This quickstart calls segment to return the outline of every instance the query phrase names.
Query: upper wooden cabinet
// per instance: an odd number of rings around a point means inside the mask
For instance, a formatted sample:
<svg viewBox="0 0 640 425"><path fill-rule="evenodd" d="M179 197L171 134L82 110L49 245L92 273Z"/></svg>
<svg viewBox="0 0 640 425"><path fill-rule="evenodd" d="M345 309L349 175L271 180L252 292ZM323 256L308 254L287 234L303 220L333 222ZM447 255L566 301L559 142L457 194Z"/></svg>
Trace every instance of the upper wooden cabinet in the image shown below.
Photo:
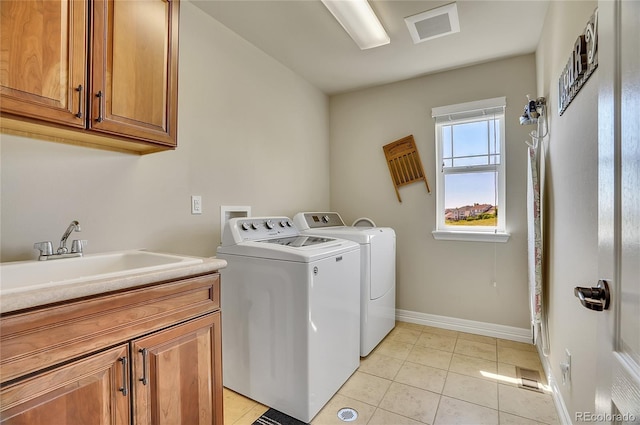
<svg viewBox="0 0 640 425"><path fill-rule="evenodd" d="M0 29L0 105L2 112L59 123L85 129L86 117L83 113L86 105L87 45L87 3L83 1L41 1L1 0L0 5L1 16Z"/></svg>
<svg viewBox="0 0 640 425"><path fill-rule="evenodd" d="M154 0L121 1L107 0L93 0L93 8L91 85L92 117L89 128L106 133L130 135L137 138L149 140L175 147L177 115L178 25L179 11L178 1Z"/></svg>
<svg viewBox="0 0 640 425"><path fill-rule="evenodd" d="M179 0L73 0L1 0L0 108L2 112L2 131L21 135L143 153L177 147L177 93Z"/></svg>

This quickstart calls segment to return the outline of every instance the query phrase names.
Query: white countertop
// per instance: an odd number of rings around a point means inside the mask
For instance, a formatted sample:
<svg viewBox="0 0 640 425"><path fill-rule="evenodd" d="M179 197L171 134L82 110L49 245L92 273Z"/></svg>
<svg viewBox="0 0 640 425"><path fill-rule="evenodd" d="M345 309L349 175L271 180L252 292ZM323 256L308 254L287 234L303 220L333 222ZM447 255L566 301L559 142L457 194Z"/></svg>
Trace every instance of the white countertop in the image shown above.
<svg viewBox="0 0 640 425"><path fill-rule="evenodd" d="M133 288L159 282L184 278L219 270L227 266L227 261L215 258L203 258L201 262L195 264L181 265L160 270L142 271L136 272L135 270L123 276L112 277L84 282L76 282L72 284L40 288L27 289L23 291L3 294L0 298L0 313L6 313L27 308L58 302L125 289Z"/></svg>

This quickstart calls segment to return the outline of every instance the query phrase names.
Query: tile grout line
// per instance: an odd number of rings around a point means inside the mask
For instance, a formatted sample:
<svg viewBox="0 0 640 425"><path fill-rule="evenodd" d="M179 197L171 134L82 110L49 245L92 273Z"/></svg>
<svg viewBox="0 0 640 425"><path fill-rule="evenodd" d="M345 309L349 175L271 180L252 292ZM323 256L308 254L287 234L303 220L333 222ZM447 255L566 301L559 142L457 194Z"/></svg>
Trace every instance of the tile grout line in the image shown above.
<svg viewBox="0 0 640 425"><path fill-rule="evenodd" d="M496 380L496 404L497 408L493 409L487 406L465 400L458 399L451 396L446 396L448 397L478 406L496 411L497 416L498 424L500 423L499 396L498 383ZM497 373L498 362L497 359L498 355L497 338L495 340L495 346L496 354L495 358L496 372ZM460 355L483 360L492 361L481 357L473 356L463 353L457 353ZM462 338L462 339L467 341L474 342L478 342L480 341L475 341ZM456 341L456 347L457 343L460 339L459 335ZM472 376L472 378L481 379L476 377ZM455 347L454 350L455 353Z"/></svg>
<svg viewBox="0 0 640 425"><path fill-rule="evenodd" d="M392 383L395 382L395 378L404 365L405 360L403 360L403 362L398 370L390 381L390 383L385 392L380 399L380 400L375 407L375 409L372 415L369 419L365 425L367 425L371 420L375 414L378 410L385 410L380 408L380 405L384 399L384 398L387 394L390 388ZM379 345L374 348L374 349L369 355L373 354L374 350L375 352L379 346ZM378 377L380 377L376 375L370 374L370 375ZM386 339L386 337L379 343L379 344ZM366 372L361 372L364 373L368 373ZM389 357L391 356L387 356L385 357ZM388 336L390 336L389 333Z"/></svg>
<svg viewBox="0 0 640 425"><path fill-rule="evenodd" d="M394 378L393 382L395 382L395 379L402 368L407 363L409 355L417 345L417 342L424 333L425 333L424 328L422 328L419 335L418 336L414 341L412 345L412 347L403 362L399 370L396 374ZM438 394L438 404L434 413L433 421L435 424L435 418L437 414L437 410L441 400L442 394L440 394L442 393ZM419 421L416 422L424 423L425 422ZM416 420L412 418L408 418L414 420ZM446 378L445 376L445 380L446 382ZM444 389L444 384L443 387Z"/></svg>
<svg viewBox="0 0 640 425"><path fill-rule="evenodd" d="M449 360L449 364L447 368L447 375L445 375L445 383L442 388L439 394L438 395L438 401L433 417L432 421L434 425L440 403L442 399L442 391L444 390L444 386L446 383L446 378L448 375L448 370L450 363L451 360ZM420 338L425 332L424 328L422 328L420 334L414 343L412 350L415 348L417 342ZM406 358L403 364L407 362ZM421 422L423 421L418 421Z"/></svg>

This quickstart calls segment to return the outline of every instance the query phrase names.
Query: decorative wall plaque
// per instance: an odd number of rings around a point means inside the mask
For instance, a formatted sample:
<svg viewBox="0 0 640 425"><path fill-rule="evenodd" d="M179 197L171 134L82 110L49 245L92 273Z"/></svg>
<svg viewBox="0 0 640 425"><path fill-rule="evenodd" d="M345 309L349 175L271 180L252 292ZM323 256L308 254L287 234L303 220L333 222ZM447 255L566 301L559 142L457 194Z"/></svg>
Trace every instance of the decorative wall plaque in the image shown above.
<svg viewBox="0 0 640 425"><path fill-rule="evenodd" d="M598 59L597 50L598 38L597 34L598 26L598 9L596 9L585 29L584 33L579 36L575 42L573 50L566 66L559 78L559 115L562 115L576 95L598 66Z"/></svg>

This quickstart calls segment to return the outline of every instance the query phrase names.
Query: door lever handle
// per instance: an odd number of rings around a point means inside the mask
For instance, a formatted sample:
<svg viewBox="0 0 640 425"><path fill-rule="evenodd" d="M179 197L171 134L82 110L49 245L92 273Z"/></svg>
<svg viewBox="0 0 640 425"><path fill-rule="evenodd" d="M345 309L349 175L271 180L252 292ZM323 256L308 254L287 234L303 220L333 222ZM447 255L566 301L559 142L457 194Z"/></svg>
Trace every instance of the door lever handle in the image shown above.
<svg viewBox="0 0 640 425"><path fill-rule="evenodd" d="M608 283L604 280L599 280L597 286L592 288L582 287L574 287L574 294L580 301L583 306L594 311L599 311L608 310L610 303L610 292Z"/></svg>

